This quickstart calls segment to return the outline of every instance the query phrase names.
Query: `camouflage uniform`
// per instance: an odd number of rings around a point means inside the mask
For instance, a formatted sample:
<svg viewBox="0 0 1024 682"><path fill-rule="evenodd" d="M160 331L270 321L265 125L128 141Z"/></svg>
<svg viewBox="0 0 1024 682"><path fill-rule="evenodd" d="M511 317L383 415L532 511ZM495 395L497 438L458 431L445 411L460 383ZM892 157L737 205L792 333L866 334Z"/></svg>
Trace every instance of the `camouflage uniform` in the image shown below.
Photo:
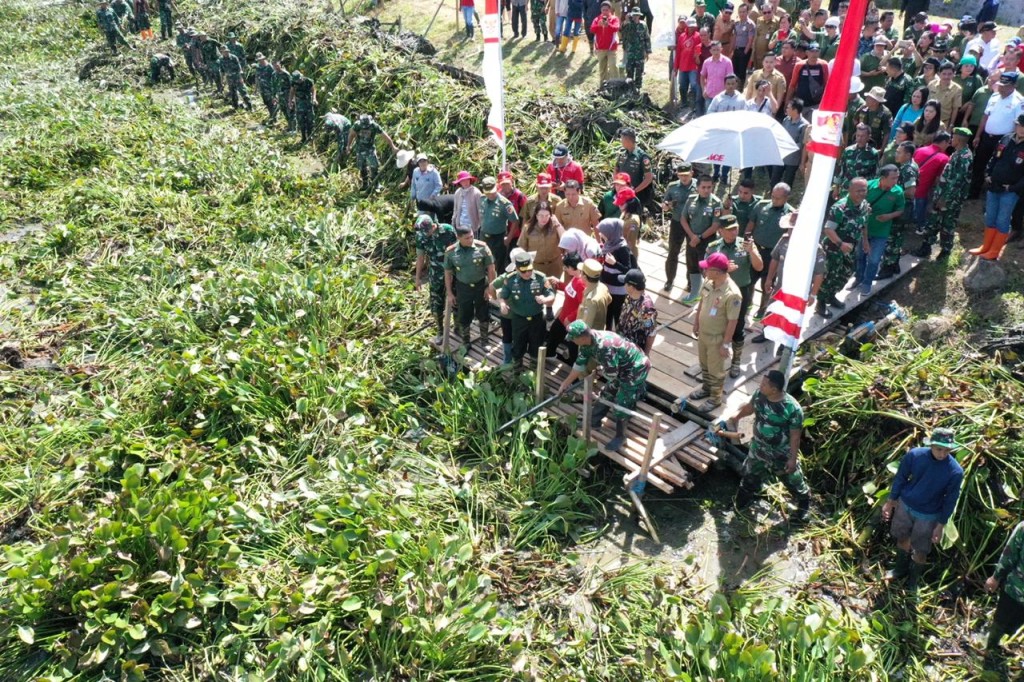
<svg viewBox="0 0 1024 682"><path fill-rule="evenodd" d="M866 228L868 213L866 199L859 207L851 206L848 196L844 196L831 207L826 225L834 229L842 242L854 244L854 250L847 254L825 237L821 242L826 254L826 268L824 280L818 294L818 300L826 305L831 304L836 294L843 289L854 271L856 249L862 246L862 230Z"/></svg>
<svg viewBox="0 0 1024 682"><path fill-rule="evenodd" d="M360 173L363 190L371 189L375 181L379 166L379 159L377 155L375 143L376 135L384 131L372 117L361 117L352 125L352 130L355 134L354 149L356 156L356 165Z"/></svg>
<svg viewBox="0 0 1024 682"><path fill-rule="evenodd" d="M201 42L200 47L203 63L207 73L207 82L215 85L215 90L217 94L223 94L223 85L220 58L222 43L208 37L205 41Z"/></svg>
<svg viewBox="0 0 1024 682"><path fill-rule="evenodd" d="M108 45L114 54L117 54L117 44L129 47L121 30L117 16L114 11L109 7L104 10L97 10L96 15L97 23L105 35Z"/></svg>
<svg viewBox="0 0 1024 682"><path fill-rule="evenodd" d="M294 89L295 119L303 142L312 138L314 111L314 82L302 74L297 78L293 75L292 85Z"/></svg>
<svg viewBox="0 0 1024 682"><path fill-rule="evenodd" d="M542 37L544 41L549 41L547 4L547 0L530 0L530 6L531 18L536 36L538 40Z"/></svg>
<svg viewBox="0 0 1024 682"><path fill-rule="evenodd" d="M1021 614L1024 609L1024 522L1017 524L1001 554L992 576L999 581L999 596L987 642L986 648L990 653L996 650L1003 635L1012 635L1021 627Z"/></svg>
<svg viewBox="0 0 1024 682"><path fill-rule="evenodd" d="M258 91L268 111L268 120L271 124L276 120L277 112L277 101L275 95L275 71L272 65L268 64L256 66L256 82Z"/></svg>
<svg viewBox="0 0 1024 682"><path fill-rule="evenodd" d="M252 110L252 105L248 95L247 89L242 77L242 65L238 58L235 54L228 52L226 55L222 54L220 61L220 67L227 79L229 99L234 109L238 109L240 96L247 110Z"/></svg>
<svg viewBox="0 0 1024 682"><path fill-rule="evenodd" d="M870 143L877 149L881 149L888 141L890 131L892 123L892 116L883 103L879 105L878 109L874 111L870 110L866 104L857 111L857 122L862 123L868 126L870 130Z"/></svg>
<svg viewBox="0 0 1024 682"><path fill-rule="evenodd" d="M277 107L278 109L283 111L287 122L289 132L294 132L296 128L296 124L294 104L292 96L292 75L283 69L279 71L275 68L274 75L274 91ZM276 116L277 110L272 117L271 123L276 122Z"/></svg>
<svg viewBox="0 0 1024 682"><path fill-rule="evenodd" d="M202 43L199 38L198 34L192 34L187 45L188 54L195 69L204 84L208 84L211 80L209 72L204 62L202 51Z"/></svg>
<svg viewBox="0 0 1024 682"><path fill-rule="evenodd" d="M445 223L437 224L433 234L429 234L427 229L420 228L416 230L415 237L417 256L426 256L428 263L428 275L430 306L431 312L437 322L439 332L443 329L443 317L446 297L444 271L446 250L457 242L457 237L453 226Z"/></svg>
<svg viewBox="0 0 1024 682"><path fill-rule="evenodd" d="M840 157L837 171L833 185L843 191L847 190L852 179L859 177L870 179L876 175L880 152L870 145L862 149L855 144L844 149Z"/></svg>
<svg viewBox="0 0 1024 682"><path fill-rule="evenodd" d="M592 344L579 347L579 353L573 369L584 374L592 359L601 366L608 381L602 391L602 397L620 406L631 409L646 395L646 381L651 366L649 358L638 347L615 332L591 329ZM627 419L629 415L616 409L614 413L617 419Z"/></svg>
<svg viewBox="0 0 1024 682"><path fill-rule="evenodd" d="M325 123L325 127L333 129L337 143L337 147L334 162L335 169L340 169L344 164L347 159L346 151L349 134L352 127L351 121L345 116L334 114L334 118L329 118Z"/></svg>
<svg viewBox="0 0 1024 682"><path fill-rule="evenodd" d="M651 52L651 40L645 23L629 19L620 27L620 37L623 47L624 54L625 76L633 80L635 87L639 90L642 86L646 58Z"/></svg>
<svg viewBox="0 0 1024 682"><path fill-rule="evenodd" d="M248 65L247 63L247 59L244 48L237 40L233 39L226 45L230 53L238 58L243 74Z"/></svg>
<svg viewBox="0 0 1024 682"><path fill-rule="evenodd" d="M131 4L125 0L113 0L110 4L110 8L116 16L118 26L122 31L127 27L130 31L134 29L135 19L134 12Z"/></svg>
<svg viewBox="0 0 1024 682"><path fill-rule="evenodd" d="M802 429L803 411L798 402L791 396L785 393L779 402L770 401L757 389L751 399L754 410L754 429L748 455L744 462L740 489L741 495L750 497L759 493L765 484L776 478L804 505L808 499L810 492L798 461L794 472L787 474L785 470L787 461L790 457L790 430Z"/></svg>
<svg viewBox="0 0 1024 682"><path fill-rule="evenodd" d="M154 84L159 81L162 71L166 69L169 74L169 79L173 82L175 75L173 61L169 55L162 53L156 53L150 59L150 82Z"/></svg>
<svg viewBox="0 0 1024 682"><path fill-rule="evenodd" d="M193 77L197 75L197 71L192 58L192 52L190 46L193 36L183 29L181 29L175 38L175 44L182 52L184 60L189 71Z"/></svg>
<svg viewBox="0 0 1024 682"><path fill-rule="evenodd" d="M857 115L860 109L865 106L865 101L859 93L852 93L849 98L847 109L843 127L844 140L852 141L857 121Z"/></svg>
<svg viewBox="0 0 1024 682"><path fill-rule="evenodd" d="M892 231L880 264L880 271L887 270L897 274L904 243L905 230L912 221L913 209L913 201L907 201L904 210L904 214L893 222ZM899 167L899 177L898 184L903 187L907 196L912 197L914 193L907 191L907 188L915 187L919 178L919 167L912 159Z"/></svg>
<svg viewBox="0 0 1024 682"><path fill-rule="evenodd" d="M161 27L161 39L169 39L172 37L173 15L172 0L158 0L158 8Z"/></svg>
<svg viewBox="0 0 1024 682"><path fill-rule="evenodd" d="M950 251L953 246L957 223L962 207L967 198L972 175L973 155L969 146L953 152L941 174L935 189L934 200L943 200L944 204L942 211L936 208L929 218L926 229L925 243L930 247L938 240L943 251Z"/></svg>

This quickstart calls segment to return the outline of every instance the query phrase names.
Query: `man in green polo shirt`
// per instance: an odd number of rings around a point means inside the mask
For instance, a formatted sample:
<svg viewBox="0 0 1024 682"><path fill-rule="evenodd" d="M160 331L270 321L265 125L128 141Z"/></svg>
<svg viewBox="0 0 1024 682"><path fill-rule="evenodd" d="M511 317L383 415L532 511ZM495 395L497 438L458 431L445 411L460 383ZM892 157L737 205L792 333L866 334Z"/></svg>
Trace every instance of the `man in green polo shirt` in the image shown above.
<svg viewBox="0 0 1024 682"><path fill-rule="evenodd" d="M861 245L857 250L854 288L860 287L861 294L869 294L893 226L893 220L899 218L903 213L905 205L905 198L903 190L898 184L899 170L897 166L891 164L881 167L878 177L869 181L866 198L871 209L866 225L862 231Z"/></svg>
<svg viewBox="0 0 1024 682"><path fill-rule="evenodd" d="M495 178L488 176L481 181L482 196L479 203L480 219L480 235L490 249L497 269L504 269L509 263L508 250L512 235L518 233L518 216L511 202L497 191L497 184Z"/></svg>
<svg viewBox="0 0 1024 682"><path fill-rule="evenodd" d="M467 226L459 226L456 230L458 242L446 248L444 259L444 278L446 292L456 311L456 319L460 334L469 349L470 326L474 317L479 321L481 339L489 336L490 324L490 310L487 301L487 284L495 279L495 269L492 254L485 243L475 239L471 228Z"/></svg>
<svg viewBox="0 0 1024 682"><path fill-rule="evenodd" d="M739 289L742 296L738 322L731 341L733 354L729 375L735 379L741 372L740 367L745 336L744 331L748 311L752 302L755 280L754 273L761 273L765 265L752 239L738 240L739 224L735 215L723 215L715 221L720 238L709 245L706 252L708 256L714 253L723 253L729 260L729 275Z"/></svg>
<svg viewBox="0 0 1024 682"><path fill-rule="evenodd" d="M545 274L534 271L533 262L534 254L523 251L516 254L514 265L517 274L506 279L504 285L498 292L498 297L502 314L510 316L512 331L512 362L520 368L523 358L528 350L534 356L546 338L546 327L544 317L544 307L554 304L555 293L547 283Z"/></svg>
<svg viewBox="0 0 1024 682"><path fill-rule="evenodd" d="M783 217L793 212L794 208L787 202L792 190L787 183L778 183L772 190L770 197L758 203L752 211L744 232L745 237L752 237L763 263L760 279L764 279L771 261L771 252L784 233L779 223ZM758 312L759 317L764 315L769 299L765 292L768 288L762 280L762 294Z"/></svg>
<svg viewBox="0 0 1024 682"><path fill-rule="evenodd" d="M765 198L754 193L754 182L752 178L747 178L740 181L736 194L728 196L724 203L724 212L734 215L739 226L744 227L749 223L751 214L756 205Z"/></svg>
<svg viewBox="0 0 1024 682"><path fill-rule="evenodd" d="M722 202L712 192L714 182L710 176L702 175L697 182L697 192L690 195L686 202L681 218L681 225L687 239L686 248L686 261L689 280L689 296L682 301L687 304L692 304L698 300L703 279L699 262L705 257L706 248L715 235L713 220L722 213Z"/></svg>
<svg viewBox="0 0 1024 682"><path fill-rule="evenodd" d="M671 291L678 266L678 258L686 237L682 224L682 216L687 201L690 195L695 192L696 188L690 163L684 161L676 165L675 170L677 180L669 183L664 194L662 207L664 211L671 212L665 268L666 282L664 286L665 291Z"/></svg>

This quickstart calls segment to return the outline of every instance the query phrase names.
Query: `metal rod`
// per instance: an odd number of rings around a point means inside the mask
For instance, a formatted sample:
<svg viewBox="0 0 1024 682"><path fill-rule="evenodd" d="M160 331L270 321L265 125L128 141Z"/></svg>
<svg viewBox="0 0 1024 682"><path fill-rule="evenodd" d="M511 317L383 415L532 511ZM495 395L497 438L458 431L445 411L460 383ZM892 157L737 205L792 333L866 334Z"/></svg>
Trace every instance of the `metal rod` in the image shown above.
<svg viewBox="0 0 1024 682"><path fill-rule="evenodd" d="M496 433L500 433L512 426L521 420L535 414L544 408L572 392L581 386L583 382L577 381L567 388L565 392L556 394L513 418L497 429Z"/></svg>
<svg viewBox="0 0 1024 682"><path fill-rule="evenodd" d="M583 416L583 423L582 427L584 442L589 446L591 439L591 422L593 406L593 388L594 378L592 374L584 377Z"/></svg>
<svg viewBox="0 0 1024 682"><path fill-rule="evenodd" d="M423 38L425 39L429 33L439 13L445 2L445 0L440 0L436 10L432 18L423 34ZM457 13L458 15L458 8Z"/></svg>
<svg viewBox="0 0 1024 682"><path fill-rule="evenodd" d="M653 418L649 416L622 406L614 402L599 396L594 399L612 408L629 415L629 416L641 419L649 422L653 421Z"/></svg>
<svg viewBox="0 0 1024 682"><path fill-rule="evenodd" d="M539 403L544 399L545 385L545 376L547 350L545 346L541 346L536 359L535 378L535 402Z"/></svg>

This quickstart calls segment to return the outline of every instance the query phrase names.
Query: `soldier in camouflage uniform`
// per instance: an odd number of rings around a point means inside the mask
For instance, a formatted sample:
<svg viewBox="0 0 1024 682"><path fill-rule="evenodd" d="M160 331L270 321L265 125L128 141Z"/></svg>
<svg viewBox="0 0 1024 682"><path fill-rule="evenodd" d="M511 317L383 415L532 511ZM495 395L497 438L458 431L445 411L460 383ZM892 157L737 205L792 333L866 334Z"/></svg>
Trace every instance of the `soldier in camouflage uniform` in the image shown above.
<svg viewBox="0 0 1024 682"><path fill-rule="evenodd" d="M190 55L192 63L201 79L203 84L208 84L212 81L203 59L202 50L202 39L199 32L190 29L190 39L187 45L187 50Z"/></svg>
<svg viewBox="0 0 1024 682"><path fill-rule="evenodd" d="M647 377L651 367L650 360L639 347L614 332L591 329L584 321L576 320L567 327L566 338L581 348L571 371L559 388L559 393L565 392L572 383L588 373L588 367L592 362L601 366L607 381L602 391L601 397L631 411L646 394ZM617 408L614 413L616 420L616 436L606 446L608 450L617 451L624 445L630 414ZM591 417L591 428L598 428L611 408L604 402L595 404Z"/></svg>
<svg viewBox="0 0 1024 682"><path fill-rule="evenodd" d="M857 123L868 126L870 133L870 143L877 149L883 149L888 142L892 121L892 116L884 104L885 100L885 89L877 85L867 93L865 103L857 112Z"/></svg>
<svg viewBox="0 0 1024 682"><path fill-rule="evenodd" d="M416 260L415 281L416 292L421 290L424 265L426 265L429 289L430 310L435 322L439 338L443 332L443 318L445 306L445 290L444 263L446 250L458 242L454 227L449 224L437 224L430 215L420 214L415 221Z"/></svg>
<svg viewBox="0 0 1024 682"><path fill-rule="evenodd" d="M223 46L220 42L208 37L206 33L200 31L198 35L203 64L206 71L208 84L214 84L216 94L223 94L223 87L222 72L220 66L220 57Z"/></svg>
<svg viewBox="0 0 1024 682"><path fill-rule="evenodd" d="M220 68L226 77L228 84L228 97L235 111L239 106L239 98L240 96L246 109L252 111L252 106L243 77L242 65L237 56L229 51L228 46L221 46Z"/></svg>
<svg viewBox="0 0 1024 682"><path fill-rule="evenodd" d="M642 86L645 64L651 52L651 40L646 24L642 21L644 12L638 7L634 7L629 14L629 20L621 26L620 33L624 53L625 75L633 80L638 91Z"/></svg>
<svg viewBox="0 0 1024 682"><path fill-rule="evenodd" d="M130 32L134 31L135 23L134 11L131 3L126 0L113 0L110 6L116 17L119 28L123 31L127 29Z"/></svg>
<svg viewBox="0 0 1024 682"><path fill-rule="evenodd" d="M375 143L376 135L380 134L388 143L393 151L398 152L397 146L390 137L370 115L363 113L353 125L349 135L346 154L350 152L354 144L356 155L356 165L360 173L363 191L369 191L375 187L377 174L379 167L379 159L377 155Z"/></svg>
<svg viewBox="0 0 1024 682"><path fill-rule="evenodd" d="M280 61L275 61L273 65L274 69L274 94L276 102L276 109L270 120L270 125L275 124L278 110L283 111L288 125L287 130L291 133L295 132L296 128L291 74L284 69Z"/></svg>
<svg viewBox="0 0 1024 682"><path fill-rule="evenodd" d="M161 26L161 40L172 38L173 12L176 8L173 0L157 0L158 9Z"/></svg>
<svg viewBox="0 0 1024 682"><path fill-rule="evenodd" d="M955 150L941 173L934 192L934 210L927 223L924 239L918 251L914 255L923 258L930 258L932 247L938 238L940 245L939 259L948 257L952 251L958 219L964 203L968 197L973 166L973 155L969 144L972 133L968 128L959 127L954 129L952 141Z"/></svg>
<svg viewBox="0 0 1024 682"><path fill-rule="evenodd" d="M183 25L178 24L178 33L175 39L175 44L181 51L185 62L191 75L195 77L197 73L192 57L190 46L191 40L195 33L192 29L187 30Z"/></svg>
<svg viewBox="0 0 1024 682"><path fill-rule="evenodd" d="M237 35L233 33L229 33L227 47L230 53L234 55L238 58L243 75L247 67L247 59L244 48L238 41Z"/></svg>
<svg viewBox="0 0 1024 682"><path fill-rule="evenodd" d="M163 71L166 70L169 76L169 80L173 82L175 75L173 61L169 55L162 53L154 53L150 59L150 83L155 84L159 81Z"/></svg>
<svg viewBox="0 0 1024 682"><path fill-rule="evenodd" d="M986 646L987 654L992 655L998 651L1000 641L1003 635L1014 635L1024 624L1024 521L1014 528L1006 545L1002 552L992 575L985 581L985 588L989 593L1000 592Z"/></svg>
<svg viewBox="0 0 1024 682"><path fill-rule="evenodd" d="M844 143L853 139L856 126L859 121L857 115L860 109L865 105L865 101L859 92L849 94L847 111L843 126L843 137Z"/></svg>
<svg viewBox="0 0 1024 682"><path fill-rule="evenodd" d="M272 123L276 119L277 109L277 103L275 95L274 76L275 72L274 68L262 53L256 53L257 64L255 70L257 88L263 102L268 112L268 123Z"/></svg>
<svg viewBox="0 0 1024 682"><path fill-rule="evenodd" d="M297 70L292 73L292 86L294 94L295 116L303 144L312 139L314 116L314 109L317 104L316 89L313 81Z"/></svg>
<svg viewBox="0 0 1024 682"><path fill-rule="evenodd" d="M850 181L854 178L859 177L867 179L873 178L877 173L880 152L870 145L870 129L865 125L859 123L856 127L854 136L855 142L843 150L839 160L835 177L833 183L833 198L838 199L841 194L848 189Z"/></svg>
<svg viewBox="0 0 1024 682"><path fill-rule="evenodd" d="M899 219L893 221L892 230L881 261L877 279L884 279L898 275L901 271L899 262L903 252L904 239L906 230L913 222L913 201L908 201L903 214ZM897 148L895 163L899 169L899 175L898 184L903 188L905 197L913 197L919 178L920 170L917 164L913 159L913 154L916 149L912 142L903 142Z"/></svg>
<svg viewBox="0 0 1024 682"><path fill-rule="evenodd" d="M850 182L848 194L833 205L830 210L823 231L824 235L822 243L826 256L826 267L825 278L819 291L816 312L824 318L831 318L833 314L828 308L830 306L842 309L843 305L834 296L845 287L855 268L855 250L861 248L870 208L866 202L867 182L863 177L857 177Z"/></svg>
<svg viewBox="0 0 1024 682"><path fill-rule="evenodd" d="M530 0L530 6L531 18L536 37L535 42L539 41L543 38L546 43L549 39L548 24L548 0Z"/></svg>
<svg viewBox="0 0 1024 682"><path fill-rule="evenodd" d="M118 18L107 2L99 2L99 7L96 13L97 23L105 35L108 45L113 53L117 55L117 44L130 48L121 30Z"/></svg>
<svg viewBox="0 0 1024 682"><path fill-rule="evenodd" d="M347 159L346 152L347 143L349 134L352 127L352 123L348 118L334 111L330 111L325 117L324 127L334 132L336 143L336 154L331 166L331 170L339 170L344 166Z"/></svg>
<svg viewBox="0 0 1024 682"><path fill-rule="evenodd" d="M810 491L802 473L798 457L803 421L803 411L797 400L784 391L785 377L780 370L771 370L764 375L759 388L747 403L741 407L734 417L738 420L752 414L754 418L753 437L750 444L749 453L744 461L742 477L736 499L736 506L741 509L753 502L766 484L778 478L796 499L798 505L793 521L803 521L809 509L810 501Z"/></svg>

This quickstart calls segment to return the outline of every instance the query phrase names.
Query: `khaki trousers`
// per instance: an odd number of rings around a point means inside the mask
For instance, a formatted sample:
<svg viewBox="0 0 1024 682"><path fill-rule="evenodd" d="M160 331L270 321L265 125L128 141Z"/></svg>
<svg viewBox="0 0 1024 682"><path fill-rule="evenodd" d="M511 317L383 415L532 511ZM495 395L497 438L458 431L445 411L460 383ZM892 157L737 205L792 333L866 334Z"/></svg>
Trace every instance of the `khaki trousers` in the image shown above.
<svg viewBox="0 0 1024 682"><path fill-rule="evenodd" d="M698 352L703 386L708 392L713 400L721 401L724 382L727 370L726 359L722 358L720 350L725 340L724 334L707 334L701 331L698 341Z"/></svg>
<svg viewBox="0 0 1024 682"><path fill-rule="evenodd" d="M618 78L618 69L616 64L617 50L596 50L595 53L597 58L599 70L599 79L601 83L609 79Z"/></svg>

